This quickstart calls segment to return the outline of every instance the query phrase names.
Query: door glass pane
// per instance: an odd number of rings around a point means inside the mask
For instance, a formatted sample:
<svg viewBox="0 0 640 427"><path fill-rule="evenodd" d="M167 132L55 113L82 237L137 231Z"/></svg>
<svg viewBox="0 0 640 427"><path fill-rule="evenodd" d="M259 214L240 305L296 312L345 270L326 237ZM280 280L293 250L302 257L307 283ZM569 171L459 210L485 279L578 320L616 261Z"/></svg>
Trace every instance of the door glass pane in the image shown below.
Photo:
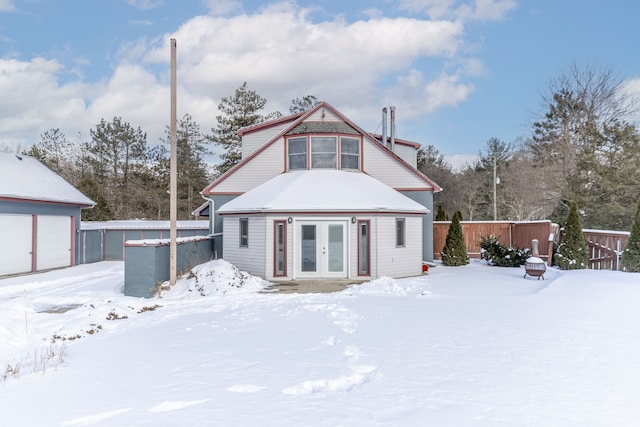
<svg viewBox="0 0 640 427"><path fill-rule="evenodd" d="M333 272L340 272L344 270L344 255L343 232L343 224L330 224L328 227L328 271Z"/></svg>
<svg viewBox="0 0 640 427"><path fill-rule="evenodd" d="M316 225L302 225L301 228L302 233L301 252L301 267L303 272L313 272L317 271L316 264Z"/></svg>
<svg viewBox="0 0 640 427"><path fill-rule="evenodd" d="M364 275L369 275L369 241L368 222L362 222L358 224L360 229L359 238L359 274Z"/></svg>
<svg viewBox="0 0 640 427"><path fill-rule="evenodd" d="M285 261L286 257L285 246L285 224L279 221L276 225L276 250L275 263L276 261L275 274L278 275L285 275Z"/></svg>

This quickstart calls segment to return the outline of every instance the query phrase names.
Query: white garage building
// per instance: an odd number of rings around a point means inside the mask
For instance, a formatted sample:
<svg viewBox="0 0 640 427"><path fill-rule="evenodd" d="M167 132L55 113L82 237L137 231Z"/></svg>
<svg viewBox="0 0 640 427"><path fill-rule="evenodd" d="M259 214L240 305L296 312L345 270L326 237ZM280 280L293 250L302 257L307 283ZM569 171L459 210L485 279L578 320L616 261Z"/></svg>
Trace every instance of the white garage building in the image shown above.
<svg viewBox="0 0 640 427"><path fill-rule="evenodd" d="M75 265L78 261L76 250L81 222L81 209L92 207L94 203L61 177L32 157L10 153L0 152L0 276L30 272Z"/></svg>

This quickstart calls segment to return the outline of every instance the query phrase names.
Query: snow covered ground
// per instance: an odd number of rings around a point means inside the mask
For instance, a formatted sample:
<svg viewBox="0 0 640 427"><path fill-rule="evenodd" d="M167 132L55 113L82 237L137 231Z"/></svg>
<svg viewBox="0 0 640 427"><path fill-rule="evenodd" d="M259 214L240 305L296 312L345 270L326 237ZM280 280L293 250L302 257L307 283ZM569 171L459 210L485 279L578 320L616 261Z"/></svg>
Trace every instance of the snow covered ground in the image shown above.
<svg viewBox="0 0 640 427"><path fill-rule="evenodd" d="M426 276L397 280L383 278L333 294L284 294L259 292L265 286L259 279L241 274L222 260L200 266L194 277L182 280L160 298L140 299L123 296L123 262L102 262L39 274L0 280L0 425L8 426L466 426L640 426L640 274L601 271L547 271L545 282L523 277L523 269L491 267L479 261L461 268L435 267Z"/></svg>

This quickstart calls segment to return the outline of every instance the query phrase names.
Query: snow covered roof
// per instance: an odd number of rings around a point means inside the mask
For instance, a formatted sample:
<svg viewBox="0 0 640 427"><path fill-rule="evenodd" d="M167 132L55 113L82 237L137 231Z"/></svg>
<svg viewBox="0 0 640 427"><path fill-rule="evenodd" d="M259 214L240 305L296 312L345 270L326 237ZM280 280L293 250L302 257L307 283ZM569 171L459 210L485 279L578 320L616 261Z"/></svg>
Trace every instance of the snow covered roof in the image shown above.
<svg viewBox="0 0 640 427"><path fill-rule="evenodd" d="M283 173L221 206L219 210L220 214L247 212L350 212L354 211L379 212L429 213L427 208L368 175L364 173L335 170L306 170Z"/></svg>
<svg viewBox="0 0 640 427"><path fill-rule="evenodd" d="M135 229L145 229L149 230L154 229L170 229L170 221L162 220L130 220L126 221L122 220L115 220L113 221L83 221L81 224L81 230L93 230L110 229L114 230ZM205 220L190 220L186 221L176 221L176 229L208 229L209 225L209 221Z"/></svg>
<svg viewBox="0 0 640 427"><path fill-rule="evenodd" d="M0 152L0 198L9 198L33 201L41 201L86 206L93 206L95 203L58 175L34 158L29 156L10 153Z"/></svg>

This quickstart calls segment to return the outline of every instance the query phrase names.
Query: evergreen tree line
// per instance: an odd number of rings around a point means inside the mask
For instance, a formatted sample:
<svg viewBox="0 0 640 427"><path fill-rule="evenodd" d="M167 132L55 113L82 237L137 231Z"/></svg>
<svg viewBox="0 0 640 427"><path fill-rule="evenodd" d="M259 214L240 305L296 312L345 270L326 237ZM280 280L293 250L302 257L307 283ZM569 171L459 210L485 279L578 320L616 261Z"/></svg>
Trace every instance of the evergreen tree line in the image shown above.
<svg viewBox="0 0 640 427"><path fill-rule="evenodd" d="M57 128L42 133L40 140L23 153L35 157L72 184L97 204L94 208L83 210L81 219L99 221L119 219L169 219L169 130L167 126L165 143L149 147L146 134L140 127L135 128L119 116L109 121L102 119L90 132L88 139L80 133L75 141L70 140ZM199 125L186 113L178 122L176 136L177 147L178 219L182 220L191 219L191 212L203 202L198 193L211 181L211 171L205 160L205 155L209 152L206 145L206 137L200 132Z"/></svg>
<svg viewBox="0 0 640 427"><path fill-rule="evenodd" d="M495 218L499 220L526 220L549 219L562 225L566 222L572 201L576 201L582 225L587 228L629 231L635 216L636 202L640 197L640 134L632 119L638 110L634 100L626 96L622 83L611 69L592 66L580 67L574 64L569 71L549 83L548 94L542 97L543 111L531 124L529 135L515 142L507 143L496 138L489 139L479 154L478 162L455 172L434 146L426 146L419 151L418 168L446 190L433 196L439 219L446 219L451 212L460 211L465 220L491 220ZM494 170L498 181L494 187Z"/></svg>
<svg viewBox="0 0 640 427"><path fill-rule="evenodd" d="M547 94L542 97L543 109L531 123L529 135L509 144L497 138L489 139L479 153L479 161L456 172L433 145L422 147L418 154L418 168L446 190L435 194L434 203L439 210L438 219L447 218L449 213L459 211L465 220L525 220L550 219L564 226L572 200L577 203L582 224L585 228L631 230L636 202L640 197L640 134L631 118L639 112L632 99L625 97L622 82L611 69L573 65L568 72L550 81ZM103 120L90 131L90 140L71 143L57 128L41 134L41 140L25 153L37 157L98 203L97 207L84 213L88 219L168 218L168 144L148 147L145 133L115 116L111 122ZM235 166L241 160L239 129L281 116L281 112L264 113L266 99L250 89L245 82L230 96L221 99L215 128L206 136L188 114L178 123L178 157L179 219L185 219L202 202L198 194L211 179ZM288 113L293 114L310 109L319 102L313 95L293 99ZM209 142L223 149L219 164L210 169L203 159L209 151Z"/></svg>
<svg viewBox="0 0 640 427"><path fill-rule="evenodd" d="M110 121L103 119L90 132L88 140L80 133L75 141L71 141L57 128L44 132L39 141L22 153L35 157L72 184L97 204L93 209L83 210L82 219L99 221L119 219L169 219L170 137L168 125L160 144L150 146L147 141L147 135L140 127L135 128L120 117L115 117ZM191 213L204 201L200 196L200 191L217 176L240 162L240 138L237 133L239 129L281 116L280 112L261 114L267 100L248 88L246 81L229 97L224 97L218 107L222 114L216 117L218 127L211 129L211 134L202 133L199 126L188 113L178 120L176 131L177 153L177 203L179 220L193 219ZM313 95L293 99L289 110L292 114L310 109L319 102ZM211 142L220 146L224 149L220 163L214 166L208 165L204 158L211 153L210 147Z"/></svg>

